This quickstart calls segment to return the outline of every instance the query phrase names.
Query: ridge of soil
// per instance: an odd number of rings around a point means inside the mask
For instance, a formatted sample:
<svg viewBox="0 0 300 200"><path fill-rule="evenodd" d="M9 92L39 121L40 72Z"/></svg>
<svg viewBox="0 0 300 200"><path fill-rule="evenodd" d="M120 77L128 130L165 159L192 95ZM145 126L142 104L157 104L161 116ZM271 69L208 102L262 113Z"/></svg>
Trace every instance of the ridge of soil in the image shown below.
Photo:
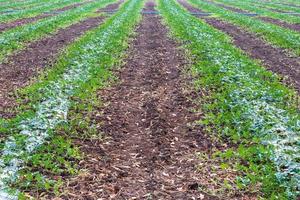
<svg viewBox="0 0 300 200"><path fill-rule="evenodd" d="M41 14L43 15L34 16L36 17L25 18L19 19L11 22L5 23L1 23L0 26L0 33L6 30L14 28L18 26L25 25L23 24L28 24L50 16L54 16L53 15L47 14Z"/></svg>
<svg viewBox="0 0 300 200"><path fill-rule="evenodd" d="M282 21L281 20L267 17L257 17L257 19L260 19L266 22L267 22L278 25L279 26L293 30L300 32L300 22L297 24L293 24Z"/></svg>
<svg viewBox="0 0 300 200"><path fill-rule="evenodd" d="M231 6L225 5L220 3L216 3L211 1L207 1L221 7L234 12L239 13L251 13L247 11L242 9Z"/></svg>
<svg viewBox="0 0 300 200"><path fill-rule="evenodd" d="M226 33L231 37L234 44L252 58L259 60L261 64L271 71L282 76L287 77L286 84L291 85L300 93L300 58L296 56L295 57L288 55L284 49L274 47L263 40L256 35L246 31L230 23L214 18L202 18L205 22L217 29L222 31ZM197 11L198 12L203 12L199 9L193 7L184 0L178 0L178 2L191 12Z"/></svg>
<svg viewBox="0 0 300 200"><path fill-rule="evenodd" d="M288 11L277 9L266 7L261 6L263 7L261 8L267 9L274 12L281 13L292 14L290 15L300 16L300 13L296 13L292 11Z"/></svg>
<svg viewBox="0 0 300 200"><path fill-rule="evenodd" d="M4 63L0 63L0 116L4 118L12 118L15 114L13 110L16 105L15 98L13 93L16 89L24 87L29 84L31 79L37 75L39 71L44 69L46 67L48 68L54 65L58 56L64 47L71 43L86 32L100 25L106 17L100 16L85 19L82 21L60 30L55 34L37 41L29 44L25 49L8 57L8 61ZM118 6L114 7L118 9Z"/></svg>
<svg viewBox="0 0 300 200"><path fill-rule="evenodd" d="M98 130L108 138L103 141L96 140L88 141L77 141L86 158L80 163L80 168L88 170L83 175L71 178L66 183L63 199L203 199L216 199L200 192L197 187L201 184L201 175L196 172L197 159L194 152L210 149L212 144L202 133L201 128L195 129L189 128L187 124L192 122L199 116L189 110L193 104L188 100L189 92L182 90L186 80L182 75L183 67L186 63L176 43L168 37L168 31L165 26L161 24L159 15L144 14L142 20L136 30L136 38L132 40L124 66L119 72L120 83L109 88L99 91L98 95L103 101L105 106L97 110L98 116L95 120L103 122L103 126ZM145 11L155 11L153 2L147 2Z"/></svg>
<svg viewBox="0 0 300 200"><path fill-rule="evenodd" d="M110 4L104 8L98 10L97 13L104 12L112 12L116 10L123 2L124 4L124 0L119 0L118 2L111 4Z"/></svg>
<svg viewBox="0 0 300 200"><path fill-rule="evenodd" d="M254 17L257 19L280 26L286 28L300 32L300 23L296 24L294 24L283 21L269 17L261 16L257 16L259 17ZM218 3L213 3L215 2L207 1L209 2L221 7L222 7L228 10L238 13L246 13L250 14L250 12L245 10L241 9L226 5Z"/></svg>
<svg viewBox="0 0 300 200"><path fill-rule="evenodd" d="M10 29L27 24L38 21L38 20L46 18L52 16L56 15L54 14L45 13L45 14L38 15L34 17L33 17L18 19L14 21L6 23L0 23L0 33L8 29ZM82 5L83 4L87 3L85 2L81 3L78 3L54 10L51 12L61 12L69 10L77 7Z"/></svg>

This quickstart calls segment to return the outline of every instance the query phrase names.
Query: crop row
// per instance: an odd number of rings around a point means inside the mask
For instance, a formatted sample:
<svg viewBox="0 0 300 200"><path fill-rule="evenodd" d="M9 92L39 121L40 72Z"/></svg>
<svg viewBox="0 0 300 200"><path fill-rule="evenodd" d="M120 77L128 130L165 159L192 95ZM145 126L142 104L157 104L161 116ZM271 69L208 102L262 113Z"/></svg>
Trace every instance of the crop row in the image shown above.
<svg viewBox="0 0 300 200"><path fill-rule="evenodd" d="M289 15L268 10L257 6L257 3L256 6L250 4L249 2L245 1L236 1L220 0L216 0L216 2L220 2L226 4L226 5L230 5L244 10L256 13L260 15L277 19L288 22L289 23L299 23L300 21L300 16L294 16L289 14ZM300 7L299 9L298 12L300 9Z"/></svg>
<svg viewBox="0 0 300 200"><path fill-rule="evenodd" d="M15 51L24 48L25 43L36 40L43 37L49 35L47 34L55 33L58 29L67 27L88 17L91 17L97 9L101 8L111 2L110 0L103 0L99 1L92 2L74 9L69 10L55 16L40 20L37 22L18 27L11 29L0 34L0 61L3 61L4 58L10 54Z"/></svg>
<svg viewBox="0 0 300 200"><path fill-rule="evenodd" d="M89 32L68 48L65 54L60 57L58 63L54 68L47 72L47 75L35 84L28 87L28 97L34 104L31 114L20 115L18 121L14 124L16 132L8 138L3 147L1 160L0 183L2 195L14 199L15 197L6 192L11 190L6 186L11 185L18 179L18 172L22 164L34 157L33 153L53 136L53 132L57 126L66 122L69 109L72 103L71 97L80 96L82 92L85 95L87 91L91 92L104 84L108 77L109 70L118 60L127 46L127 40L139 18L143 1L137 0L130 0L122 6L118 12L99 27Z"/></svg>
<svg viewBox="0 0 300 200"><path fill-rule="evenodd" d="M270 43L276 46L283 48L288 49L295 53L296 55L300 55L300 35L298 32L284 28L278 26L273 24L261 21L261 20L242 15L234 12L206 2L202 0L189 0L194 6L205 11L211 12L216 14L223 19L237 25L242 27L251 32L253 32L262 37Z"/></svg>
<svg viewBox="0 0 300 200"><path fill-rule="evenodd" d="M284 2L283 2L280 0L273 0L272 2L280 4L288 5L293 7L293 5L296 6L300 6L300 4L298 0L287 0ZM268 0L266 3L269 2ZM260 2L259 0L258 2Z"/></svg>
<svg viewBox="0 0 300 200"><path fill-rule="evenodd" d="M11 21L23 18L33 17L43 13L43 12L50 11L70 5L80 1L82 0L66 0L62 1L56 0L54 1L48 2L30 9L22 9L15 12L10 12L1 14L0 19L0 23L10 22Z"/></svg>
<svg viewBox="0 0 300 200"><path fill-rule="evenodd" d="M15 1L9 2L4 5L0 5L0 12L1 12L14 9L24 9L33 7L47 2L51 2L48 0L29 0L27 1Z"/></svg>
<svg viewBox="0 0 300 200"><path fill-rule="evenodd" d="M289 12L300 13L300 7L294 7L290 5L286 4L281 4L274 2L265 2L259 1L260 5L269 9L277 9L282 11ZM251 2L253 5L257 5L257 2L253 1L248 1Z"/></svg>
<svg viewBox="0 0 300 200"><path fill-rule="evenodd" d="M237 169L244 172L244 177L237 180L237 185L241 188L245 188L252 184L262 184L261 190L265 196L274 199L286 199L295 197L300 192L299 157L300 153L299 138L300 117L295 106L285 99L290 96L296 93L288 89L280 83L277 77L248 57L232 44L229 37L200 20L190 14L177 3L169 0L160 0L159 8L167 23L176 37L182 40L194 61L194 69L200 78L196 82L201 88L209 93L202 105L205 116L201 123L213 129L212 135L215 131L224 138L231 138L232 142L238 145L237 149L227 150L236 153L229 154L243 161L237 165ZM191 0L196 4L210 11L216 7L206 4ZM225 16L238 16L227 12L217 11Z"/></svg>

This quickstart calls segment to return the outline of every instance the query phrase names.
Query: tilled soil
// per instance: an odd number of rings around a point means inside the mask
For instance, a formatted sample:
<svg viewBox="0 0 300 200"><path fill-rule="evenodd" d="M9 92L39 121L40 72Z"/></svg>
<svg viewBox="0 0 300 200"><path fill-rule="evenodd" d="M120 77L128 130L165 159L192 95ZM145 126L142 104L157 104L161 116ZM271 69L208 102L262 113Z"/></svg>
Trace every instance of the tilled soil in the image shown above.
<svg viewBox="0 0 300 200"><path fill-rule="evenodd" d="M293 16L300 16L300 13L296 13L292 11L288 11L277 9L266 7L262 6L262 8L267 9L271 11L277 12L278 13L282 13L289 14Z"/></svg>
<svg viewBox="0 0 300 200"><path fill-rule="evenodd" d="M282 21L277 19L266 17L258 17L258 19L260 19L266 22L267 22L278 25L279 26L293 30L300 32L300 22L297 24L293 24Z"/></svg>
<svg viewBox="0 0 300 200"><path fill-rule="evenodd" d="M256 17L256 18L266 22L270 23L286 28L293 30L298 31L300 32L300 23L296 24L289 23L282 21L281 20L268 17L258 16L260 17ZM222 4L219 4L217 3L215 4L226 9L230 10L234 12L241 13L249 13L250 15L250 12L237 8L230 6Z"/></svg>
<svg viewBox="0 0 300 200"><path fill-rule="evenodd" d="M239 13L249 13L247 11L234 7L226 5L219 3L210 2L216 5L231 11Z"/></svg>
<svg viewBox="0 0 300 200"><path fill-rule="evenodd" d="M89 171L68 181L64 199L178 199L215 199L198 192L200 176L196 171L197 160L194 155L196 150L209 149L211 144L203 135L200 128L196 129L189 128L187 124L194 121L198 116L190 111L193 105L188 99L190 94L184 90L185 80L182 73L185 62L181 53L177 49L178 45L167 36L168 30L162 25L158 15L144 15L142 20L136 31L136 37L131 43L125 64L119 73L120 83L105 90L101 90L98 94L105 106L99 110L97 120L103 121L103 125L100 130L107 138L104 142L95 140L88 142L77 141L81 145L81 149L86 155L86 159L80 163L80 167ZM144 11L153 11L154 3L148 2Z"/></svg>
<svg viewBox="0 0 300 200"><path fill-rule="evenodd" d="M89 18L68 27L64 29L59 30L55 35L50 36L29 44L27 48L9 57L7 62L0 64L0 116L6 118L14 117L14 113L13 109L16 105L15 98L13 94L12 94L16 89L21 88L29 84L30 80L37 75L39 71L46 67L48 68L52 66L56 62L56 58L64 47L71 43L77 38L84 34L87 31L98 26L103 22L104 18L103 16L98 16L100 17ZM118 5L113 8L118 8Z"/></svg>
<svg viewBox="0 0 300 200"><path fill-rule="evenodd" d="M11 22L5 23L0 24L0 33L6 30L14 28L18 26L19 26L30 23L37 21L41 19L43 19L47 17L51 16L53 15L47 14L41 14L43 15L39 15L34 17L19 19Z"/></svg>
<svg viewBox="0 0 300 200"><path fill-rule="evenodd" d="M38 20L46 18L52 16L54 16L54 14L46 13L34 17L26 18L19 19L11 22L5 23L0 24L0 33L6 30L20 26L34 22L38 21ZM72 5L66 6L62 8L55 10L51 11L54 13L57 12L61 12L75 8L85 3L77 3Z"/></svg>
<svg viewBox="0 0 300 200"><path fill-rule="evenodd" d="M97 13L104 12L112 12L116 11L117 7L118 9L119 7L124 1L125 0L119 0L118 2L111 4L110 4L104 8L98 10Z"/></svg>
<svg viewBox="0 0 300 200"><path fill-rule="evenodd" d="M256 35L245 31L238 27L234 25L224 21L214 18L201 18L209 24L215 28L225 32L226 33L231 36L234 44L241 49L246 53L252 58L257 59L269 70L284 77L287 77L286 83L293 86L300 93L300 58L296 56L289 55L285 50L278 48L272 46ZM191 12L195 12L195 9L199 12L203 12L201 10L197 9L188 4L185 0L178 0L181 4Z"/></svg>

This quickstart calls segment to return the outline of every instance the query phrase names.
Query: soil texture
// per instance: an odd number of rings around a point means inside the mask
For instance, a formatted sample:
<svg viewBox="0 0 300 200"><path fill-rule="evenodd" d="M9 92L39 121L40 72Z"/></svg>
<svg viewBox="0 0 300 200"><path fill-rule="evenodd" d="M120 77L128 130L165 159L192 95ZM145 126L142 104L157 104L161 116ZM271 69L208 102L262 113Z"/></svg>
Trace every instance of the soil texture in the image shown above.
<svg viewBox="0 0 300 200"><path fill-rule="evenodd" d="M104 8L98 10L97 13L104 12L113 12L117 10L124 1L125 0L119 0L118 2L111 4L110 4Z"/></svg>
<svg viewBox="0 0 300 200"><path fill-rule="evenodd" d="M300 32L300 20L298 24L293 24L282 21L277 19L266 17L258 17L258 19L260 19L266 22L267 22L278 25L279 26L293 30Z"/></svg>
<svg viewBox="0 0 300 200"><path fill-rule="evenodd" d="M66 187L66 195L64 199L189 199L215 199L199 192L198 188L201 183L201 176L196 172L197 158L195 158L195 151L205 150L210 148L211 143L203 136L201 128L195 129L186 125L198 118L197 114L190 111L193 105L188 99L190 93L183 89L185 84L185 79L182 72L186 61L178 49L178 45L168 37L168 31L165 26L161 24L161 20L158 15L144 14L141 22L136 31L136 37L131 43L125 64L119 72L120 83L107 89L100 91L98 95L103 101L105 106L100 111L97 120L104 121L100 131L108 138L104 141L78 142L86 155L86 159L81 162L81 168L89 170L85 174L71 179ZM154 11L154 2L147 2L145 11Z"/></svg>
<svg viewBox="0 0 300 200"><path fill-rule="evenodd" d="M5 23L0 24L0 33L6 30L10 29L27 24L37 21L41 19L43 19L47 17L52 16L51 14L41 14L43 15L34 16L36 17L25 18L19 19L11 22Z"/></svg>

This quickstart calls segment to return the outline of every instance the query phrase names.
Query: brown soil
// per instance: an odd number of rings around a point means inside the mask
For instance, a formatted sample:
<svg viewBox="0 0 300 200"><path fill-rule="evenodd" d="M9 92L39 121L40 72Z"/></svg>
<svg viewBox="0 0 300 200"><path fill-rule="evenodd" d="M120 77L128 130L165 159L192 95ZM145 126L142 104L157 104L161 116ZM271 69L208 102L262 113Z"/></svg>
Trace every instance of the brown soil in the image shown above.
<svg viewBox="0 0 300 200"><path fill-rule="evenodd" d="M226 5L218 3L213 3L216 4L218 6L222 7L228 10L239 13L250 13L246 11L241 9Z"/></svg>
<svg viewBox="0 0 300 200"><path fill-rule="evenodd" d="M196 130L189 128L187 124L194 121L197 116L188 110L193 106L188 99L189 93L182 90L185 83L182 72L185 61L177 49L178 45L167 36L168 30L162 25L158 16L145 14L140 24L136 30L137 36L132 42L128 51L129 55L119 73L120 83L105 90L100 91L98 95L103 101L105 106L98 111L99 115L98 120L103 121L103 125L100 130L107 138L104 142L95 140L87 142L78 141L86 157L81 163L81 168L89 170L82 175L69 180L63 199L214 199L199 192L198 188L201 184L200 176L196 171L196 164L195 151L210 148L211 143L203 136L200 129ZM154 11L154 3L150 2L146 4L146 11Z"/></svg>
<svg viewBox="0 0 300 200"><path fill-rule="evenodd" d="M53 12L61 12L76 8L77 7L81 6L88 3L90 3L93 1L87 1L83 2L74 4L61 8L60 8L56 10L50 11Z"/></svg>
<svg viewBox="0 0 300 200"><path fill-rule="evenodd" d="M70 26L64 29L59 30L56 34L37 41L29 44L27 48L9 57L7 62L0 64L0 111L0 116L5 118L9 118L14 116L13 108L16 107L15 97L12 93L17 89L28 85L31 79L32 78L37 75L39 70L43 70L44 67L51 67L55 62L57 57L61 50L67 45L71 43L77 38L83 34L87 31L98 26L103 22L104 18L103 16L99 16L101 17L89 18L84 20L80 22Z"/></svg>
<svg viewBox="0 0 300 200"><path fill-rule="evenodd" d="M55 14L46 13L34 17L26 18L19 19L11 22L5 23L0 24L0 33L6 30L19 26L27 24L38 21L38 20L46 18L50 16L54 16ZM62 12L71 9L75 8L83 4L84 3L79 3L71 5L55 10L52 11L54 12Z"/></svg>
<svg viewBox="0 0 300 200"><path fill-rule="evenodd" d="M15 28L15 27L30 23L37 21L40 19L42 19L53 15L45 14L41 14L43 15L35 16L35 17L19 19L11 22L5 23L0 24L0 33L8 29Z"/></svg>
<svg viewBox="0 0 300 200"><path fill-rule="evenodd" d="M110 4L104 8L98 10L97 13L104 12L112 12L119 8L120 6L124 1L125 0L119 0L118 2L111 4Z"/></svg>
<svg viewBox="0 0 300 200"><path fill-rule="evenodd" d="M205 13L205 11L203 11L190 5L186 0L177 0L178 4L179 3L190 12L192 13L196 13L200 12L201 13ZM200 18L205 18L208 16L197 16Z"/></svg>
<svg viewBox="0 0 300 200"><path fill-rule="evenodd" d="M260 19L266 22L267 22L278 25L279 26L293 30L300 32L300 22L297 24L291 24L277 19L266 17L258 17L258 19Z"/></svg>
<svg viewBox="0 0 300 200"><path fill-rule="evenodd" d="M300 93L300 58L295 56L288 55L286 51L282 49L274 47L266 42L262 39L256 35L248 32L230 23L214 18L203 18L206 22L215 28L220 30L230 35L232 39L234 44L248 54L251 58L258 59L266 68L279 75L288 77L287 84L293 85L296 90ZM194 11L196 9L183 0L177 0L190 11ZM197 9L197 12L202 12L201 10Z"/></svg>

